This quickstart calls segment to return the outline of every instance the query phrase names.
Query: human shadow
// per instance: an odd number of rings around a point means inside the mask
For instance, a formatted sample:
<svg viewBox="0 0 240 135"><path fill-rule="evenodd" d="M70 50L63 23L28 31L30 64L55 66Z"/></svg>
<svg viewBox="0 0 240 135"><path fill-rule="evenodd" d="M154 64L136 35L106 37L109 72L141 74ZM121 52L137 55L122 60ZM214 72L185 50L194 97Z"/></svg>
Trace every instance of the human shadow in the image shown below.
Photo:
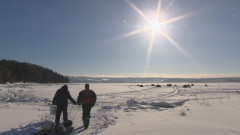
<svg viewBox="0 0 240 135"><path fill-rule="evenodd" d="M79 127L73 130L72 134L77 134L83 132L85 130L84 126L80 126L82 127Z"/></svg>
<svg viewBox="0 0 240 135"><path fill-rule="evenodd" d="M38 123L31 123L23 127L17 128L12 128L11 130L2 132L1 131L0 135L32 135L33 133L38 131L37 129L41 126L41 122L36 122Z"/></svg>

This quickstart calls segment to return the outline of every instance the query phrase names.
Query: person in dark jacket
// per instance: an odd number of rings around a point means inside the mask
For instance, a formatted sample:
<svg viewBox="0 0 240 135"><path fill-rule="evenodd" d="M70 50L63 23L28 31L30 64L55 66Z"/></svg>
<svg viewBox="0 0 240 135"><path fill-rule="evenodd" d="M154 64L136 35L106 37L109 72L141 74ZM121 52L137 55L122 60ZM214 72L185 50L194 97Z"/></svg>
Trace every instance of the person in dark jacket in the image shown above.
<svg viewBox="0 0 240 135"><path fill-rule="evenodd" d="M91 116L90 115L91 109L95 104L97 99L96 95L94 91L89 89L89 84L85 84L85 89L79 92L79 95L77 100L78 104L78 105L82 105L83 114L82 117L83 122L85 130L87 128L88 128Z"/></svg>
<svg viewBox="0 0 240 135"><path fill-rule="evenodd" d="M68 86L66 85L62 86L60 89L59 88L56 92L52 102L53 105L57 105L57 111L55 117L56 128L59 125L61 113L63 112L63 120L64 122L68 122L68 114L67 110L68 104L68 100L70 100L75 106L76 102L71 96L68 90Z"/></svg>

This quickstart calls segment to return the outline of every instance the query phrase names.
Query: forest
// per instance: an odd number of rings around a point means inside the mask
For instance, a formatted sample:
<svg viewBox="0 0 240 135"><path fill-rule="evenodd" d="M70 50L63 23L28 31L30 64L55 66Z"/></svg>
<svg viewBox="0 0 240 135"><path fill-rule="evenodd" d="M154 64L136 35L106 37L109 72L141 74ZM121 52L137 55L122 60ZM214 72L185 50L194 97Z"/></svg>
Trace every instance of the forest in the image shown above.
<svg viewBox="0 0 240 135"><path fill-rule="evenodd" d="M39 83L68 83L69 81L70 80L66 77L57 73L50 69L44 67L29 63L24 62L20 62L13 60L6 60L4 59L0 61L0 83L4 83L9 82L9 83L20 82L26 83L30 82Z"/></svg>

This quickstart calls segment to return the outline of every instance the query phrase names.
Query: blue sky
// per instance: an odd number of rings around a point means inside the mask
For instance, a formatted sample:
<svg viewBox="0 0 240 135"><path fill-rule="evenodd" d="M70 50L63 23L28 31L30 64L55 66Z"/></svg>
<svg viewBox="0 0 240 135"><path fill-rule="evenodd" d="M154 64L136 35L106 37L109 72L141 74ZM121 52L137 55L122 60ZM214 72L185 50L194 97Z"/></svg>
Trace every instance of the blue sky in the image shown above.
<svg viewBox="0 0 240 135"><path fill-rule="evenodd" d="M240 0L162 0L159 12L157 10L159 0L70 0L0 0L0 59L8 59L31 63L47 67L63 75L102 76L133 76L141 77L145 76L152 77L219 77L240 76L240 4ZM167 21L180 16L182 18L164 25L166 35L165 36L159 31L153 31L149 29L128 36L125 34L144 28L149 24L143 16L136 9L137 7L149 20L153 19L157 13L159 22ZM154 32L154 38L151 37Z"/></svg>

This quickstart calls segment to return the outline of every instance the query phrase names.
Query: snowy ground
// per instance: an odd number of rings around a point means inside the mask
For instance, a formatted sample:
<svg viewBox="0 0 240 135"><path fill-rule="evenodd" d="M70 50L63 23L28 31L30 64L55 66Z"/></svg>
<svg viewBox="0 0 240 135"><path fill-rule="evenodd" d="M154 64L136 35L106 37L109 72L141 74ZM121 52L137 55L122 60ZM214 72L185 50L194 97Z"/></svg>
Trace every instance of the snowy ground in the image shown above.
<svg viewBox="0 0 240 135"><path fill-rule="evenodd" d="M183 88L182 85L187 83L177 84L177 86L169 87L164 84L160 87L151 86L151 84L141 84L145 87L138 87L137 84L110 84L90 84L90 88L94 90L97 94L98 98L96 105L92 110L92 116L89 129L82 131L81 111L81 107L75 106L70 103L68 110L69 112L69 119L73 120L75 129L73 134L86 135L159 135L159 134L166 135L228 135L240 135L239 123L240 119L240 83L208 83L207 87L203 86L206 84L197 83L190 88ZM43 121L47 120L54 121L54 116L51 116L49 112L51 101L57 89L64 84L2 84L0 87L0 135L30 135L38 129ZM84 84L68 84L72 97L76 99L80 90L84 89Z"/></svg>

